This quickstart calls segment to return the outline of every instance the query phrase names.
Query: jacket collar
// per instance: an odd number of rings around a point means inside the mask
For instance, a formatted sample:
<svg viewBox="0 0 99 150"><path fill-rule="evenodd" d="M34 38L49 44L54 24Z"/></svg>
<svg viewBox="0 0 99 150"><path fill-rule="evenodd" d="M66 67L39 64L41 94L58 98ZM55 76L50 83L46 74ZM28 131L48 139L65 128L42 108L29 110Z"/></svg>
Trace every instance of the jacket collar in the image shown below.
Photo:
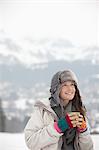
<svg viewBox="0 0 99 150"><path fill-rule="evenodd" d="M34 107L38 107L43 109L51 113L52 113L55 118L55 119L59 119L58 118L56 114L51 107L50 102L49 100L40 100L42 101L37 101L34 105Z"/></svg>

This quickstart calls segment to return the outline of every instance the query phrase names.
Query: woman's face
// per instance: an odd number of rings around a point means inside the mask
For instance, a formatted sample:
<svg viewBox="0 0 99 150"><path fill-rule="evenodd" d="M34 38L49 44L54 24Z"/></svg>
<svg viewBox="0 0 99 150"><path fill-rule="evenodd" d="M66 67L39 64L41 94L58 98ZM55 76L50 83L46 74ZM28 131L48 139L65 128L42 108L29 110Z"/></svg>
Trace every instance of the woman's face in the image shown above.
<svg viewBox="0 0 99 150"><path fill-rule="evenodd" d="M59 95L62 101L63 99L64 103L66 100L66 104L67 103L74 98L76 89L75 88L74 82L72 81L67 81L63 83L62 82L60 93Z"/></svg>

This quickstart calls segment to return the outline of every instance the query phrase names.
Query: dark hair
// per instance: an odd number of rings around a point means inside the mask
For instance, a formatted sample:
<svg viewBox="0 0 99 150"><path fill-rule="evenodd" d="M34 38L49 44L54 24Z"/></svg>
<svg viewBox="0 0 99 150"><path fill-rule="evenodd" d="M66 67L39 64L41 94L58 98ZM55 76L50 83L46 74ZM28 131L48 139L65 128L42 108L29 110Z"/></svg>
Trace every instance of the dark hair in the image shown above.
<svg viewBox="0 0 99 150"><path fill-rule="evenodd" d="M72 102L73 102L73 104L75 107L77 111L79 111L84 117L86 114L86 109L82 102L82 99L81 98L79 88L78 90L77 85L75 85L75 89L76 89L75 95Z"/></svg>

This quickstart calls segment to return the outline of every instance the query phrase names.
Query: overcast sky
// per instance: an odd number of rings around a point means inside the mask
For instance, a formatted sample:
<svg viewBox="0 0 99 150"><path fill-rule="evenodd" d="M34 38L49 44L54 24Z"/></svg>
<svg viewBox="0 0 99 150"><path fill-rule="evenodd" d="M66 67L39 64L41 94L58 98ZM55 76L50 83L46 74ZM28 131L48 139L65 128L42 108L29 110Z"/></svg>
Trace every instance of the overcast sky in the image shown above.
<svg viewBox="0 0 99 150"><path fill-rule="evenodd" d="M42 38L64 38L71 41L74 44L78 46L91 46L95 45L99 46L99 1L93 0L41 0L12 0L14 1L8 0L0 0L0 30L5 32L8 36L18 40L23 39L27 37L32 37L33 39L37 38L41 39Z"/></svg>

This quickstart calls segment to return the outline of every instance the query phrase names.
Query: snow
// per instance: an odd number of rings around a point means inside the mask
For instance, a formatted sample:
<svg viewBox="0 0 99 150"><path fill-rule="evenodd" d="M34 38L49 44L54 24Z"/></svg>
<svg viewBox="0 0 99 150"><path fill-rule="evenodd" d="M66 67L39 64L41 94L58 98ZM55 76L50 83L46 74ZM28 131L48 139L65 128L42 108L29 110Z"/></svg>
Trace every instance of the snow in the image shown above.
<svg viewBox="0 0 99 150"><path fill-rule="evenodd" d="M24 138L24 134L22 133L17 134L5 133L0 133L0 150L28 150L27 146L26 146ZM98 143L99 139L99 135L92 135L92 137L94 145L94 150L99 150L99 141Z"/></svg>
<svg viewBox="0 0 99 150"><path fill-rule="evenodd" d="M25 144L24 135L24 134L19 133L21 134L14 134L4 133L0 133L0 150L28 150L28 149Z"/></svg>
<svg viewBox="0 0 99 150"><path fill-rule="evenodd" d="M94 150L99 150L99 135L93 135L92 137L94 145Z"/></svg>

